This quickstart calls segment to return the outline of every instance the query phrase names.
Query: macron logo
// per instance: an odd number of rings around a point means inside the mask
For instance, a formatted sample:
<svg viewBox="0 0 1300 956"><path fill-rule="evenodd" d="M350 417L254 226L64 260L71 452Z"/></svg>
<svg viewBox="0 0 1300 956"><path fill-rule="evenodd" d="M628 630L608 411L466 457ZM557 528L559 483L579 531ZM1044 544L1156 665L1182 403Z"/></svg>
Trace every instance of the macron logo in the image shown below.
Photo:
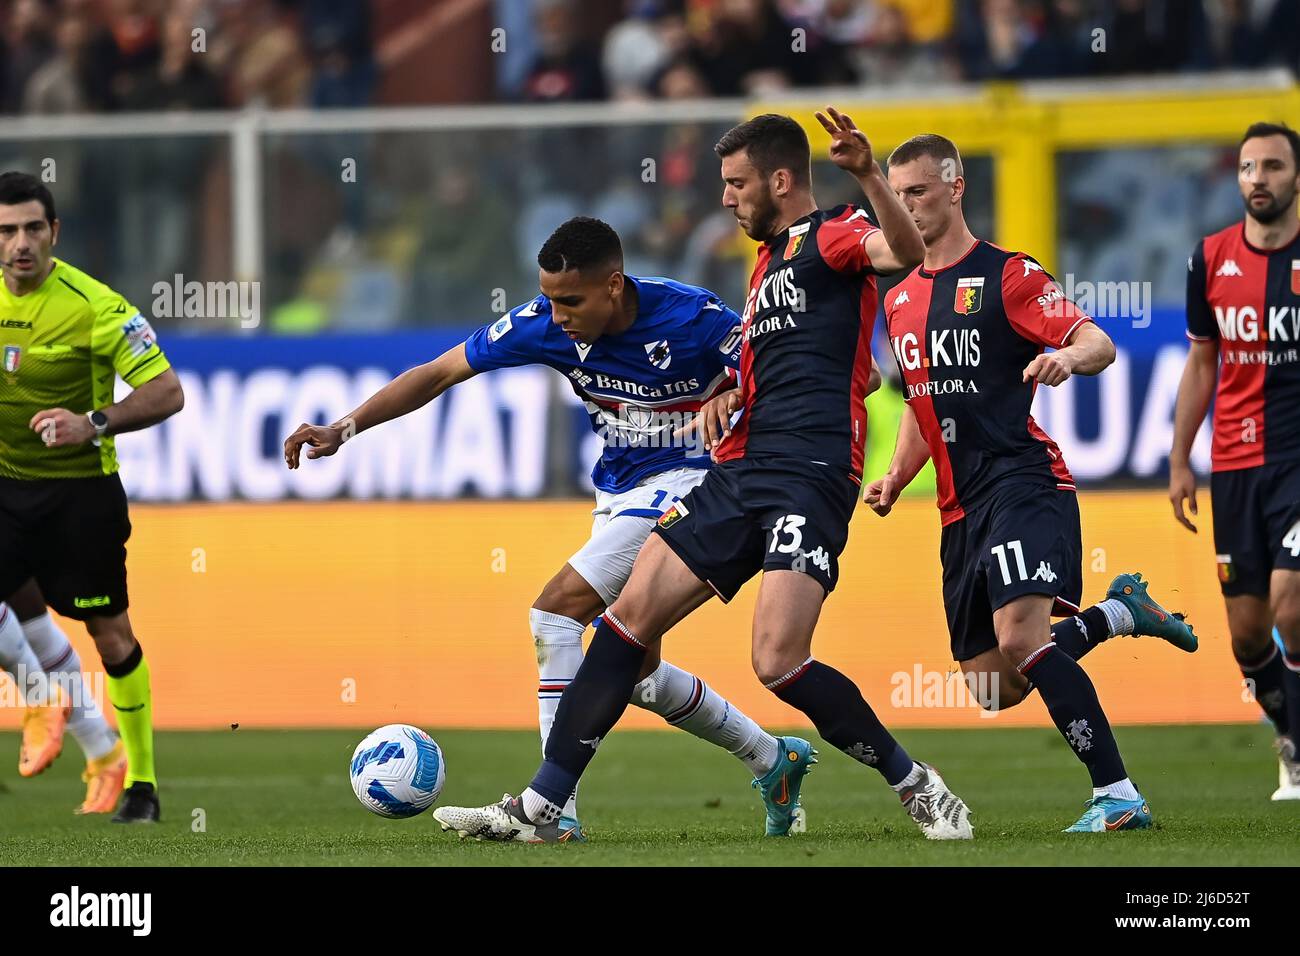
<svg viewBox="0 0 1300 956"><path fill-rule="evenodd" d="M1228 277L1233 276L1240 277L1244 274L1234 259L1227 259L1215 273L1215 277Z"/></svg>
<svg viewBox="0 0 1300 956"><path fill-rule="evenodd" d="M81 893L78 886L73 885L68 893L56 893L51 898L50 925L56 927L130 927L134 936L148 936L151 931L151 893Z"/></svg>

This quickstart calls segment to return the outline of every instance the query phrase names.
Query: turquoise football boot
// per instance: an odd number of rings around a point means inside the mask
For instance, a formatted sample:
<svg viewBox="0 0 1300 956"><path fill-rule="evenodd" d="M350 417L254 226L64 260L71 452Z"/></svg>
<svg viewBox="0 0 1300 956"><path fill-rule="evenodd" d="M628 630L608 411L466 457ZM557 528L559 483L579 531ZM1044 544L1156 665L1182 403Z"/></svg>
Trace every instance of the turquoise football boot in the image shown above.
<svg viewBox="0 0 1300 956"><path fill-rule="evenodd" d="M1140 796L1135 801L1108 796L1093 796L1086 803L1087 809L1076 823L1062 831L1068 833L1117 831L1122 830L1145 829L1152 826L1153 818L1147 803Z"/></svg>
<svg viewBox="0 0 1300 956"><path fill-rule="evenodd" d="M1112 581L1106 594L1106 598L1120 600L1129 610L1135 623L1134 636L1152 636L1161 638L1179 649L1190 653L1197 650L1198 640L1191 627L1179 613L1166 610L1149 595L1147 583L1143 581L1140 573L1125 573L1119 575Z"/></svg>
<svg viewBox="0 0 1300 956"><path fill-rule="evenodd" d="M579 821L572 817L562 816L558 822L558 842L568 842L583 843L587 842L587 837Z"/></svg>
<svg viewBox="0 0 1300 956"><path fill-rule="evenodd" d="M806 816L800 803L800 792L802 781L816 762L817 752L808 741L795 737L776 738L781 749L777 764L763 777L754 779L752 786L760 791L766 810L766 836L785 836L792 832L803 832L806 827Z"/></svg>

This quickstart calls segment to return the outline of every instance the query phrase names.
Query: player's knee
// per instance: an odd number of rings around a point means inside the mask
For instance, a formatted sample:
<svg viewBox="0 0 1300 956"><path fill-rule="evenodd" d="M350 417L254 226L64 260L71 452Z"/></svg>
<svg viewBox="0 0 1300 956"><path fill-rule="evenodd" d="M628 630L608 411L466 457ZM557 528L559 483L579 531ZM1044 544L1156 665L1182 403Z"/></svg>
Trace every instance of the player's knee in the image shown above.
<svg viewBox="0 0 1300 956"><path fill-rule="evenodd" d="M756 645L752 653L752 664L754 671L760 682L766 686L780 680L804 664L808 658L806 652L782 647L772 644Z"/></svg>
<svg viewBox="0 0 1300 956"><path fill-rule="evenodd" d="M1270 652L1272 639L1271 632L1266 626L1256 628L1236 628L1231 631L1231 645L1234 658L1239 664L1254 664Z"/></svg>

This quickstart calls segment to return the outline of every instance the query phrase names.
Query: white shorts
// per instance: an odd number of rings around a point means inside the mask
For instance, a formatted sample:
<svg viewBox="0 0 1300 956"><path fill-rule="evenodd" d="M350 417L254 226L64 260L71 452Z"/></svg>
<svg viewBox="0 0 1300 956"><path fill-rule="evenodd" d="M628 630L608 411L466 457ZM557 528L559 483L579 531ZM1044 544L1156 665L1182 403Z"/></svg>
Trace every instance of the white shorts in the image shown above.
<svg viewBox="0 0 1300 956"><path fill-rule="evenodd" d="M627 581L637 554L662 513L700 483L708 473L706 469L680 468L653 475L629 490L615 494L597 490L591 539L567 562L597 591L607 607L613 604Z"/></svg>

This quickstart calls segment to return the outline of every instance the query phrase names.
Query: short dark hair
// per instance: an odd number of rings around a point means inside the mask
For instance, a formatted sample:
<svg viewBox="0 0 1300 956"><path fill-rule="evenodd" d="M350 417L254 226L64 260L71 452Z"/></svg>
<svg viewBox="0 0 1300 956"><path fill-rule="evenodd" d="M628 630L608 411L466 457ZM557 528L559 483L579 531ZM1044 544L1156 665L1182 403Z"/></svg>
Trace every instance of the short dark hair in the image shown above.
<svg viewBox="0 0 1300 956"><path fill-rule="evenodd" d="M929 157L939 161L952 160L956 175L964 175L961 157L957 147L953 141L939 134L928 133L914 136L896 147L890 155L888 161L890 167L904 165L923 157Z"/></svg>
<svg viewBox="0 0 1300 956"><path fill-rule="evenodd" d="M49 189L36 177L26 173L15 171L7 171L0 175L0 205L16 205L35 200L42 204L47 222L52 225L56 217L54 199Z"/></svg>
<svg viewBox="0 0 1300 956"><path fill-rule="evenodd" d="M769 176L778 169L790 169L796 184L806 186L811 185L811 155L808 138L803 128L792 117L776 114L763 114L736 126L723 135L714 148L719 158L725 158L743 149L747 151L748 159L763 176Z"/></svg>
<svg viewBox="0 0 1300 956"><path fill-rule="evenodd" d="M592 268L608 266L621 270L623 262L621 242L615 230L605 222L591 217L579 216L570 219L560 225L543 244L537 256L538 267L549 273L558 273L573 269L584 271Z"/></svg>
<svg viewBox="0 0 1300 956"><path fill-rule="evenodd" d="M1248 140L1278 135L1284 137L1290 145L1292 151L1294 164L1300 169L1300 133L1283 123L1258 122L1251 125L1245 132L1239 144L1239 150Z"/></svg>

